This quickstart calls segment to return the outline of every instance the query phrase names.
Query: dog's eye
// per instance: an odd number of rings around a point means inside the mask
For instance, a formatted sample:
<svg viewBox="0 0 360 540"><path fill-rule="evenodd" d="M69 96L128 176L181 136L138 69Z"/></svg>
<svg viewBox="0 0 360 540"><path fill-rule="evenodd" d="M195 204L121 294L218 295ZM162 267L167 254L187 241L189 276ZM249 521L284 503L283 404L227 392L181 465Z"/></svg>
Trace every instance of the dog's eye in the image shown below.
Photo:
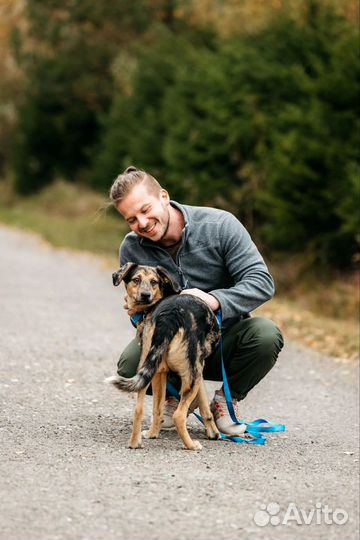
<svg viewBox="0 0 360 540"><path fill-rule="evenodd" d="M157 281L153 279L154 280L150 280L152 281L150 282L152 286L154 286L158 285L158 281Z"/></svg>
<svg viewBox="0 0 360 540"><path fill-rule="evenodd" d="M139 284L141 280L140 279L139 277L136 277L132 279L132 282L136 284Z"/></svg>

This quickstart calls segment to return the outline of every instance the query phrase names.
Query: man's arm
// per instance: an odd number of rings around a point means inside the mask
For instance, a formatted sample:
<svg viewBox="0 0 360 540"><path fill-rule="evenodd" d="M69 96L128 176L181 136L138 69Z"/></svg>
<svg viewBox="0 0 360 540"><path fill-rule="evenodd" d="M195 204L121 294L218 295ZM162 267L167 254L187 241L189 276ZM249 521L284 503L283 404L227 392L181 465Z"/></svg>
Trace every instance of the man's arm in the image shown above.
<svg viewBox="0 0 360 540"><path fill-rule="evenodd" d="M231 214L227 213L220 227L219 236L222 257L224 262L224 266L234 280L234 285L229 288L212 290L209 294L217 299L222 310L223 319L235 317L242 313L249 313L273 297L275 291L274 282L261 255L244 226Z"/></svg>

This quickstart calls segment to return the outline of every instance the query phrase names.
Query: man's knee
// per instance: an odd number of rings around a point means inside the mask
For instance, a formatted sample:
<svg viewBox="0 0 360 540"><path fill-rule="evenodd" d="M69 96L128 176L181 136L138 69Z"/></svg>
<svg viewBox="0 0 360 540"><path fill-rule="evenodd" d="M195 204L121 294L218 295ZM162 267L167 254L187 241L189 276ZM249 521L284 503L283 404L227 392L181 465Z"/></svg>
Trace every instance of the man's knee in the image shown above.
<svg viewBox="0 0 360 540"><path fill-rule="evenodd" d="M270 359L272 364L275 364L279 353L283 347L284 343L284 338L279 328L272 320L261 317L254 317L247 320L249 326L245 336L246 341L251 342L257 349L260 356L265 356Z"/></svg>
<svg viewBox="0 0 360 540"><path fill-rule="evenodd" d="M129 363L128 358L124 355L122 354L118 362L117 367L117 371L118 375L123 376L121 377L129 378L133 377L136 373L136 368L134 371L132 363Z"/></svg>
<svg viewBox="0 0 360 540"><path fill-rule="evenodd" d="M284 344L284 340L281 332L277 325L271 320L261 317L252 317L253 325L253 331L257 338L262 344L267 345L273 345L280 350Z"/></svg>
<svg viewBox="0 0 360 540"><path fill-rule="evenodd" d="M117 374L123 377L130 378L136 374L138 366L140 359L140 347L137 341L133 341L127 346L121 354L117 366Z"/></svg>

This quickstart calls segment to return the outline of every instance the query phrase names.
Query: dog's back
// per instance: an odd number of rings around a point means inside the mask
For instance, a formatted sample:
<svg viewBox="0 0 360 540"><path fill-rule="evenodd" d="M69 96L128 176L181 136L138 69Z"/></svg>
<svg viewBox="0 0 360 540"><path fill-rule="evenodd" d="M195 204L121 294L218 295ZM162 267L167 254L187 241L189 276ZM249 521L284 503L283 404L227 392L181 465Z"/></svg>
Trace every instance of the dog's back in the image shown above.
<svg viewBox="0 0 360 540"><path fill-rule="evenodd" d="M136 392L146 387L151 381L162 362L166 362L167 368L181 375L187 374L190 389L200 372L201 375L205 358L211 354L215 347L220 335L217 321L213 312L203 301L192 295L181 294L163 299L146 318L142 332L143 336L142 343L142 356L138 372L135 376L129 379L118 376L112 381L118 388L130 392Z"/></svg>
<svg viewBox="0 0 360 540"><path fill-rule="evenodd" d="M219 330L217 321L211 309L201 300L191 295L183 294L164 299L155 309L152 315L152 323L154 326L153 345L160 347L166 339L168 335L172 336L169 346L166 361L170 370L177 372L178 370L189 369L194 370L198 361L202 366L205 359L212 352L219 338ZM177 355L179 348L183 348L187 362L187 366L179 366Z"/></svg>

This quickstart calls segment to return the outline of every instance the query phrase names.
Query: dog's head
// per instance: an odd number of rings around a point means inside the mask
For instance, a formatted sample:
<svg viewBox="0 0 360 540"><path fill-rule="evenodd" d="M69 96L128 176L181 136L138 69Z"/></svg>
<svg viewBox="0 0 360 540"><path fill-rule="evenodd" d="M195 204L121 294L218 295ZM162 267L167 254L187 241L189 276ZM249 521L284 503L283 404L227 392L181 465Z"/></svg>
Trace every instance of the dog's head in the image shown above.
<svg viewBox="0 0 360 540"><path fill-rule="evenodd" d="M125 285L128 297L128 307L137 311L142 311L154 305L163 298L172 294L176 294L180 292L181 288L180 286L165 269L160 266L154 267L139 265L135 263L129 262L124 265L116 272L112 276L114 286L118 286L123 280Z"/></svg>

